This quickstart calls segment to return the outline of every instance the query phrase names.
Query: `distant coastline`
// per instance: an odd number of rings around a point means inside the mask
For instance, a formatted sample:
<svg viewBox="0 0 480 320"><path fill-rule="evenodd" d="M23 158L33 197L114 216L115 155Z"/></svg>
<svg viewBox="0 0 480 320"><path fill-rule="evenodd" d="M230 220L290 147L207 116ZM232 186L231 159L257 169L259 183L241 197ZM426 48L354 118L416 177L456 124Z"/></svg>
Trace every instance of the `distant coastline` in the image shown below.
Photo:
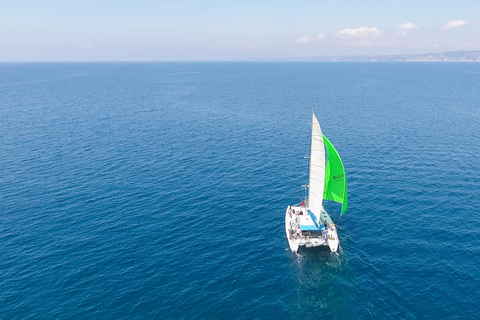
<svg viewBox="0 0 480 320"><path fill-rule="evenodd" d="M413 61L436 62L480 62L480 50L474 51L451 51L439 53L411 54L383 55L368 55L346 56L329 56L307 57L298 57L286 59L281 59L284 61L344 61L359 62L363 61L368 62L368 61L375 62L408 62Z"/></svg>
<svg viewBox="0 0 480 320"><path fill-rule="evenodd" d="M411 54L372 55L345 55L313 56L281 57L276 58L270 57L261 57L245 59L240 58L223 60L176 60L90 60L84 61L80 60L36 61L0 61L0 64L9 63L133 63L178 62L471 62L480 62L480 50L473 50L471 51L449 51L437 53Z"/></svg>

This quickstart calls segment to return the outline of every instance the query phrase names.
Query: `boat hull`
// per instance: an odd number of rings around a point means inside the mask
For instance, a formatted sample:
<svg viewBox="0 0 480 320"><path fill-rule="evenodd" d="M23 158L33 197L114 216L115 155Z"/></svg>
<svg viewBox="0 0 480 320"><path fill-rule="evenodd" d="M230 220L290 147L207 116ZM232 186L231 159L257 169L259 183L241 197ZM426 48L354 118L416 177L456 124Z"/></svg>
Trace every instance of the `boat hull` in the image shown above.
<svg viewBox="0 0 480 320"><path fill-rule="evenodd" d="M329 239L328 241L328 245L332 253L333 252L337 252L339 246L339 242L338 239Z"/></svg>
<svg viewBox="0 0 480 320"><path fill-rule="evenodd" d="M322 224L320 225L321 229L318 229L313 223L307 213L309 209L299 206L293 206L287 208L285 216L285 230L290 249L294 253L298 252L300 246L308 248L323 246L328 246L332 252L337 252L339 246L339 242L336 228L328 214L323 209L321 214ZM323 222L327 227L325 230ZM310 221L311 225L307 225Z"/></svg>
<svg viewBox="0 0 480 320"><path fill-rule="evenodd" d="M290 249L293 253L297 253L300 244L300 240L293 237L295 236L291 227L292 222L292 216L293 215L289 214L289 210L287 208L285 219L285 226L286 234Z"/></svg>

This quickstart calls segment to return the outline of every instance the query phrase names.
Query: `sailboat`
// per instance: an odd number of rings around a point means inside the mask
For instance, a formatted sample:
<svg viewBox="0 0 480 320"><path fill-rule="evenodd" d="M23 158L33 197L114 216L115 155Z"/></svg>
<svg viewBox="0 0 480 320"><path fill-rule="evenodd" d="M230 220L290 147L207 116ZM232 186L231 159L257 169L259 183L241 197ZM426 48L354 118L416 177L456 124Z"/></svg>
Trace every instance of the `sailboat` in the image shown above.
<svg viewBox="0 0 480 320"><path fill-rule="evenodd" d="M290 206L286 209L285 224L286 234L291 251L296 253L300 246L309 247L328 246L332 252L337 252L339 245L339 241L336 226L329 215L324 208L324 200L328 200L338 202L342 204L341 215L347 210L347 191L345 171L342 161L337 151L331 142L323 135L318 120L312 111L312 123L308 190L308 198L296 205Z"/></svg>

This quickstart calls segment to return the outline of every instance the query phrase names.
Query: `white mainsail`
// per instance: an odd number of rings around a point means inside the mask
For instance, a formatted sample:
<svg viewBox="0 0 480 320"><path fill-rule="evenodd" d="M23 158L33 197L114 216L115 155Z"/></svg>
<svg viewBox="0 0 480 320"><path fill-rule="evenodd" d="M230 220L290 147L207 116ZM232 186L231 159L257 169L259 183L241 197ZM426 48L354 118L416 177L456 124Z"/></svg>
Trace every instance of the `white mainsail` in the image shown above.
<svg viewBox="0 0 480 320"><path fill-rule="evenodd" d="M312 124L311 146L310 157L309 187L308 202L309 210L316 216L318 224L320 221L320 216L322 208L325 177L325 151L323 137L319 123L315 115L313 113Z"/></svg>

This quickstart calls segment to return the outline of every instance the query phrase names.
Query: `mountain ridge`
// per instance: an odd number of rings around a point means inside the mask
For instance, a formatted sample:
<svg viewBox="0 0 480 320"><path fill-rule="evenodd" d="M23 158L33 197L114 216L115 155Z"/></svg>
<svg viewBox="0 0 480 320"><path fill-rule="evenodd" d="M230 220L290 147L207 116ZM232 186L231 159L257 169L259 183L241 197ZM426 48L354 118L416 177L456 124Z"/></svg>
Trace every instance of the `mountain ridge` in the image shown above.
<svg viewBox="0 0 480 320"><path fill-rule="evenodd" d="M341 55L335 56L303 57L290 58L285 60L290 61L357 61L400 62L418 61L437 62L480 62L480 50L473 50L471 51L449 51L438 53L412 54L377 55L359 55L345 56Z"/></svg>

